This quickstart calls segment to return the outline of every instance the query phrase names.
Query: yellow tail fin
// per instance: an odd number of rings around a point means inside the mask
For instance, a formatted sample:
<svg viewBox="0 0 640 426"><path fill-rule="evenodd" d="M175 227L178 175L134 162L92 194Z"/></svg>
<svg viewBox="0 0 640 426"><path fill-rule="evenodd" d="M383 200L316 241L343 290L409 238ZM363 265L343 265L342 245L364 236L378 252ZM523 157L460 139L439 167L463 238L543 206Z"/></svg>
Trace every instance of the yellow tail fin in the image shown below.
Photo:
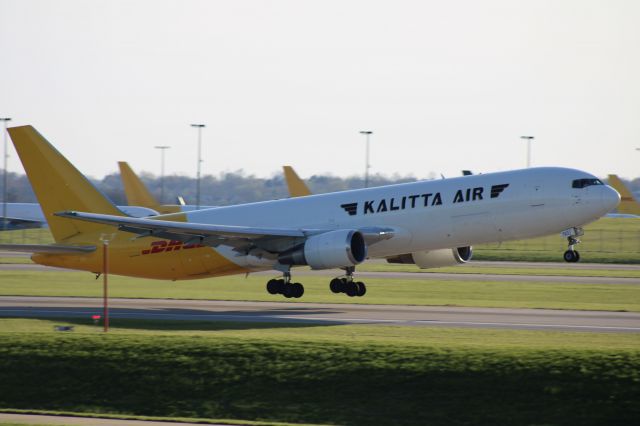
<svg viewBox="0 0 640 426"><path fill-rule="evenodd" d="M619 192L621 197L621 201L616 211L621 214L631 214L640 215L640 205L637 200L635 200L632 193L620 179L617 175L608 175L608 182L610 186L611 186Z"/></svg>
<svg viewBox="0 0 640 426"><path fill-rule="evenodd" d="M62 242L78 234L98 232L106 227L101 224L72 220L54 216L54 212L69 210L117 215L125 215L103 195L63 156L42 136L31 126L22 126L7 129L9 133L39 202L54 238L55 242Z"/></svg>
<svg viewBox="0 0 640 426"><path fill-rule="evenodd" d="M128 205L145 207L157 210L159 203L153 196L141 180L133 171L127 162L118 162L121 178L128 204Z"/></svg>
<svg viewBox="0 0 640 426"><path fill-rule="evenodd" d="M289 192L291 197L298 197L307 196L312 194L310 190L304 182L297 174L291 166L283 166L284 173L286 182L288 186Z"/></svg>
<svg viewBox="0 0 640 426"><path fill-rule="evenodd" d="M159 203L140 179L126 162L119 162L120 174L128 204L131 206L138 206L150 208L162 214L178 213L182 211L179 205L160 205Z"/></svg>

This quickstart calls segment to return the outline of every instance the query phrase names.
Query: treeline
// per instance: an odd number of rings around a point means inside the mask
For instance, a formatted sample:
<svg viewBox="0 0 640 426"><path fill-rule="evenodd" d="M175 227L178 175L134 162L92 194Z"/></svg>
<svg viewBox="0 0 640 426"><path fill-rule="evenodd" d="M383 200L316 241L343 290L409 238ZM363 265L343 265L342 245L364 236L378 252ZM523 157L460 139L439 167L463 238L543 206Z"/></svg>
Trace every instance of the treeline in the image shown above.
<svg viewBox="0 0 640 426"><path fill-rule="evenodd" d="M222 174L218 176L208 175L202 177L200 205L229 205L289 197L283 174L268 178L262 178L247 174L241 170L236 172ZM196 204L196 178L174 175L164 177L164 204L174 204L178 196L182 196L188 204ZM305 181L313 193L318 194L360 188L364 188L364 178L355 176L343 178L339 177L314 175ZM27 176L9 172L8 177L8 202L37 202ZM106 175L102 180L90 179L94 185L117 205L127 205L119 173ZM394 175L390 177L379 175L372 175L369 180L369 187L414 181L415 177ZM152 174L143 172L139 177L159 201L161 192L161 178ZM0 179L0 201L2 196L2 179Z"/></svg>
<svg viewBox="0 0 640 426"><path fill-rule="evenodd" d="M247 174L241 170L236 172L222 174L217 176L209 175L203 176L201 183L201 205L229 205L288 197L288 191L282 173L269 178L262 178ZM312 192L316 194L333 192L364 187L364 180L362 176L343 177L315 175L305 180ZM174 204L178 196L182 196L188 204L196 204L196 178L174 175L164 177L164 204ZM37 201L26 175L9 172L8 177L8 202L37 202ZM115 203L119 205L127 205L120 177L118 173L105 176L102 180L92 179L93 184ZM395 175L390 177L381 175L372 175L369 186L377 186L414 181L415 177ZM140 176L142 180L156 198L160 200L161 188L161 179L153 174L143 172ZM640 177L630 181L623 179L626 185L636 194L640 194ZM3 194L2 179L0 179L0 198Z"/></svg>

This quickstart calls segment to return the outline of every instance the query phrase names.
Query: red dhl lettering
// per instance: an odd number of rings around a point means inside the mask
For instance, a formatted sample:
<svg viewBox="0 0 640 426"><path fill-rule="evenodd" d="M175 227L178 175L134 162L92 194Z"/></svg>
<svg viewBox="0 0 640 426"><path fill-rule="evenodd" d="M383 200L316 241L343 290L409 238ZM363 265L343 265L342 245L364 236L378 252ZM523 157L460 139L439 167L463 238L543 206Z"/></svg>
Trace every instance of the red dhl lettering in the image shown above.
<svg viewBox="0 0 640 426"><path fill-rule="evenodd" d="M143 255L159 253L166 252L177 251L181 249L188 249L204 247L204 245L200 244L185 244L182 242L177 240L173 240L169 241L162 240L152 242L149 249L142 250L141 254Z"/></svg>

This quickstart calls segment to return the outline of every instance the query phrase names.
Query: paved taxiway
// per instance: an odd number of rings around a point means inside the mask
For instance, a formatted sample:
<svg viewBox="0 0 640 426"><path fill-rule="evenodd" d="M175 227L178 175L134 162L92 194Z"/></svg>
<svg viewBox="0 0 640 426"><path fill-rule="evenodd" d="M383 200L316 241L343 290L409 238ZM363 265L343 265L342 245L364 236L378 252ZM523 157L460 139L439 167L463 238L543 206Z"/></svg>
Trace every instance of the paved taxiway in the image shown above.
<svg viewBox="0 0 640 426"><path fill-rule="evenodd" d="M21 414L0 413L0 422L10 422L13 424L38 425L62 425L69 426L76 425L99 426L193 426L197 423L185 423L175 422L153 421L125 420L92 418L65 416L56 416ZM208 426L225 426L220 424L207 423Z"/></svg>
<svg viewBox="0 0 640 426"><path fill-rule="evenodd" d="M375 272L357 271L356 276L364 281L368 278L386 279L442 280L496 282L537 282L583 284L609 284L640 285L640 278L607 277L571 276L537 275L517 274L499 274L465 273L415 272ZM88 273L83 271L77 271L60 268L49 267L35 264L0 264L0 270L31 271L50 271ZM340 270L329 270L313 271L306 268L292 270L293 276L338 276L345 273ZM278 273L274 271L252 273L257 276L272 277ZM640 265L628 265L632 270L640 270Z"/></svg>
<svg viewBox="0 0 640 426"><path fill-rule="evenodd" d="M110 299L110 314L112 318L134 318L139 319L227 321L284 323L292 322L328 325L343 324L380 324L406 326L433 326L572 331L640 333L640 313L597 311L450 307L387 305L328 304L308 303L218 301L148 299ZM39 297L8 297L0 297L0 317L86 317L101 313L101 298Z"/></svg>

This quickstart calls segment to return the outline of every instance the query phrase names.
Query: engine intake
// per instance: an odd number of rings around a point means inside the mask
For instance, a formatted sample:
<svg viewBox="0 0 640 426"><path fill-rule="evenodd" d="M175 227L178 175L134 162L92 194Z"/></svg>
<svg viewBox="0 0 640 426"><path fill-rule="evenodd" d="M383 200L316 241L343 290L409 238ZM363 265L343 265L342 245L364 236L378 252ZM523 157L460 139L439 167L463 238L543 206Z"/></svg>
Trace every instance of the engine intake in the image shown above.
<svg viewBox="0 0 640 426"><path fill-rule="evenodd" d="M367 253L367 248L363 236L360 232L353 230L336 230L309 237L304 244L279 255L278 259L281 264L290 265L307 265L314 269L328 269L340 267L345 267L357 265L365 260Z"/></svg>
<svg viewBox="0 0 640 426"><path fill-rule="evenodd" d="M472 246L467 246L451 249L443 249L427 251L415 252L387 258L387 263L410 264L416 264L419 268L424 269L440 267L466 263L472 258Z"/></svg>

